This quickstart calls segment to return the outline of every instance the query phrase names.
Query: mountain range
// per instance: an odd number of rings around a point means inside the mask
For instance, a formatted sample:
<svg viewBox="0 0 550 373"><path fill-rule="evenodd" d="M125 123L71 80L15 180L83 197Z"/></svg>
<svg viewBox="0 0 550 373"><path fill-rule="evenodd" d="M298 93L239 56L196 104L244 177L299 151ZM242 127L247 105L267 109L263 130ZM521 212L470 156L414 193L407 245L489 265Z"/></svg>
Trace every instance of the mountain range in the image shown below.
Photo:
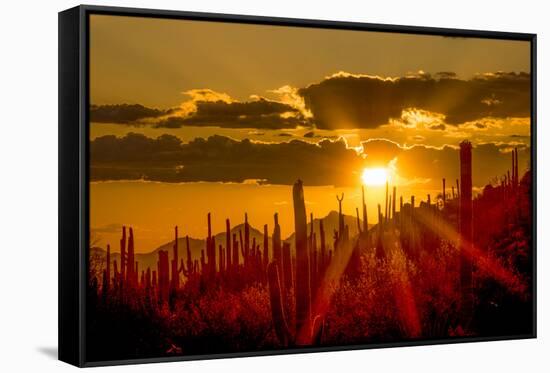
<svg viewBox="0 0 550 373"><path fill-rule="evenodd" d="M135 257L139 264L139 271L146 268L157 269L158 251L163 250L168 251L170 260L172 259L173 253L174 239L160 246L148 253L136 253ZM332 248L334 231L338 229L338 211L331 211L327 216L321 219L314 217L314 233L320 238L319 225L320 220L323 220L327 247ZM201 250L205 248L206 243L206 239L200 239L189 237L189 243L192 259L200 260L201 254ZM344 215L344 223L348 225L349 229L350 237L357 235L358 231L356 218L348 215ZM253 238L262 248L263 244L263 232L249 225L251 245ZM178 237L178 256L185 261L187 257L186 248L186 237ZM102 260L105 258L106 252L103 248L93 246L90 250L90 256ZM214 234L216 246L220 244L225 247L226 239L226 231ZM239 231L244 232L244 222L231 228L231 233L237 235L237 242L239 239ZM295 233L293 233L283 241L290 243L292 252L294 252ZM120 263L120 252L115 252L111 254L111 260ZM272 241L269 235L270 254L271 256ZM311 228L311 222L308 222L308 235ZM272 225L269 232L272 233ZM320 241L318 237L318 246Z"/></svg>

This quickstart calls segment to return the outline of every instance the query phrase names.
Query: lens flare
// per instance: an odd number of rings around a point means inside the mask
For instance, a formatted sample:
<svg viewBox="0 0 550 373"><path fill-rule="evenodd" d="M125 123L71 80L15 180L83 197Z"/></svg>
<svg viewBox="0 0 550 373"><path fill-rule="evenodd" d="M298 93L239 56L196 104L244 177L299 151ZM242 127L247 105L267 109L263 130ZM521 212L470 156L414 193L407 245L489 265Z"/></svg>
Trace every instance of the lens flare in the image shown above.
<svg viewBox="0 0 550 373"><path fill-rule="evenodd" d="M361 178L362 178L362 182L366 185L373 186L380 186L385 184L388 180L388 170L385 168L365 168L363 171Z"/></svg>

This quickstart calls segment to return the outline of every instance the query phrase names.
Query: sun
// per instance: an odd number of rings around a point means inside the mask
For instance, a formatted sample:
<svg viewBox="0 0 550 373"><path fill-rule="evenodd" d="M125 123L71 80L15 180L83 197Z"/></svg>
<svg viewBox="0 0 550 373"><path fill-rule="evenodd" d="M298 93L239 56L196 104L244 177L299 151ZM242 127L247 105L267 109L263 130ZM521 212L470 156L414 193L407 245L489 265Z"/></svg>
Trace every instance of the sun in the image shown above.
<svg viewBox="0 0 550 373"><path fill-rule="evenodd" d="M380 186L385 184L388 180L388 170L385 168L364 168L361 178L363 183L370 186Z"/></svg>

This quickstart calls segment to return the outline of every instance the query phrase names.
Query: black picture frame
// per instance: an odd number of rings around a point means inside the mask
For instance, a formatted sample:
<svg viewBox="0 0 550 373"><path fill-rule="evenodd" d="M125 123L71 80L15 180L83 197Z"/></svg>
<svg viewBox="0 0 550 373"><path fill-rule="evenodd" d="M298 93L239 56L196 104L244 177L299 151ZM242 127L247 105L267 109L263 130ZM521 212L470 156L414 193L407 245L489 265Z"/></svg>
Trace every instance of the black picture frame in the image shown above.
<svg viewBox="0 0 550 373"><path fill-rule="evenodd" d="M537 323L536 304L537 289L536 282L537 251L536 247L537 189L537 159L536 148L537 142L536 89L537 71L536 34L377 24L221 14L149 9L81 5L59 13L59 69L58 73L59 85L58 109L59 115L59 243L58 251L59 280L59 360L81 367L239 357L378 348L536 338ZM89 63L88 58L89 36L89 16L93 14L163 18L212 22L222 22L346 30L375 31L456 37L469 37L529 41L531 46L531 121L532 213L533 228L532 237L533 261L533 317L532 334L491 337L451 337L442 339L380 343L346 346L299 348L283 350L263 351L106 361L86 361L86 271L89 236L88 222L89 206L89 151L88 147L89 131Z"/></svg>

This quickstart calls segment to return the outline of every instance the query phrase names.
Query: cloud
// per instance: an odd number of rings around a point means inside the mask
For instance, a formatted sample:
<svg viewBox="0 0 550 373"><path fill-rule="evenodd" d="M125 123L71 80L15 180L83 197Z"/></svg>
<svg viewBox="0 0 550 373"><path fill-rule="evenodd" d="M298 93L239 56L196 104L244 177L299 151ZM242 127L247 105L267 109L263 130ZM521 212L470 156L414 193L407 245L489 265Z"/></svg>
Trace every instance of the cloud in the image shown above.
<svg viewBox="0 0 550 373"><path fill-rule="evenodd" d="M247 139L240 141L221 136L212 136L206 139L196 138L188 143L183 143L176 136L164 135L156 139L132 133L121 138L110 135L97 138L90 143L91 161L91 181L114 180L149 180L169 182L209 181L218 182L241 182L252 179L274 184L290 184L300 177L306 185L353 185L358 178L354 172L362 167L363 160L354 149L348 149L345 140L322 140L315 144L297 140L279 143L256 143Z"/></svg>
<svg viewBox="0 0 550 373"><path fill-rule="evenodd" d="M118 223L111 223L98 227L92 227L91 230L92 232L97 234L112 233L116 233L121 231L122 229L122 224Z"/></svg>
<svg viewBox="0 0 550 373"><path fill-rule="evenodd" d="M453 72L439 72L434 75L421 71L409 73L402 77L383 77L364 74L354 74L342 71L326 77L321 81L302 88L287 86L267 91L274 99L268 99L255 94L247 101L238 101L231 98L229 94L206 88L189 90L182 93L189 98L178 107L163 110L146 107L138 104L102 105L92 105L90 112L92 122L138 125L147 124L157 128L178 128L186 126L203 127L275 129L288 129L300 127L315 127L319 129L374 129L386 124L395 124L405 128L425 128L443 131L448 130L447 125L471 124L486 118L499 119L517 117L530 117L530 74L501 72L480 74L468 80L459 79Z"/></svg>
<svg viewBox="0 0 550 373"><path fill-rule="evenodd" d="M501 72L478 75L468 80L457 79L452 72L437 73L435 78L423 71L400 78L384 78L366 75L355 75L347 73L341 73L330 76L318 83L299 89L298 93L303 97L307 109L311 111L316 127L323 129L363 128L376 128L402 116L405 110L420 110L444 116L445 123L455 125L487 117L503 118L512 117L528 117L530 113L530 73L509 73Z"/></svg>
<svg viewBox="0 0 550 373"><path fill-rule="evenodd" d="M193 89L183 92L183 93L191 98L191 101L196 102L216 102L220 101L230 103L234 101L227 93L219 92L215 91L211 89Z"/></svg>
<svg viewBox="0 0 550 373"><path fill-rule="evenodd" d="M198 101L194 102L195 109L187 115L177 115L169 116L158 121L154 126L158 128L178 128L184 126L196 126L200 127L209 126L228 128L243 128L276 129L294 128L307 122L299 110L287 104L259 97L255 100L242 102L232 101L230 102L222 100L212 101Z"/></svg>
<svg viewBox="0 0 550 373"><path fill-rule="evenodd" d="M138 134L131 133L123 137L108 136L98 137L90 143L91 181L124 180L144 180L168 182L243 182L253 180L263 183L289 185L299 178L307 185L357 185L364 167L393 167L403 180L422 180L425 187L439 188L443 176L452 182L459 177L459 159L457 146L432 147L424 145L404 146L386 139L372 139L362 143L360 149L349 148L344 139L331 140L325 139L313 144L301 139L278 143L260 143L245 139L241 141L218 135L207 138L196 138L188 143L183 143L179 138L169 135L151 138ZM529 148L520 144L488 143L475 146L473 150L474 185L483 186L493 178L504 174L511 164L509 151L514 145L519 147L520 166L525 170L529 159Z"/></svg>
<svg viewBox="0 0 550 373"><path fill-rule="evenodd" d="M402 149L400 145L392 141L384 139L370 139L361 143L362 149L362 153L366 155L367 166L376 167L385 166L393 159L399 154L401 153Z"/></svg>
<svg viewBox="0 0 550 373"><path fill-rule="evenodd" d="M161 110L150 108L137 104L118 104L114 105L91 105L90 110L90 121L100 123L110 123L131 124L136 125L141 124L144 119L156 118L167 115L174 111L174 109Z"/></svg>
<svg viewBox="0 0 550 373"><path fill-rule="evenodd" d="M363 152L366 156L368 166L381 166L394 167L399 176L406 180L430 180L430 187L438 188L441 184L441 178L445 177L448 181L448 185L454 185L454 181L459 177L459 166L460 168L458 146L448 145L437 147L416 144L411 146L402 146L392 141L380 139L366 141L362 143ZM530 148L520 143L513 144L503 143L488 143L475 145L472 150L473 170L473 184L479 186L483 186L495 178L502 176L511 166L510 151L514 146L518 146L518 156L520 168L523 172L529 167L528 162L530 158Z"/></svg>

